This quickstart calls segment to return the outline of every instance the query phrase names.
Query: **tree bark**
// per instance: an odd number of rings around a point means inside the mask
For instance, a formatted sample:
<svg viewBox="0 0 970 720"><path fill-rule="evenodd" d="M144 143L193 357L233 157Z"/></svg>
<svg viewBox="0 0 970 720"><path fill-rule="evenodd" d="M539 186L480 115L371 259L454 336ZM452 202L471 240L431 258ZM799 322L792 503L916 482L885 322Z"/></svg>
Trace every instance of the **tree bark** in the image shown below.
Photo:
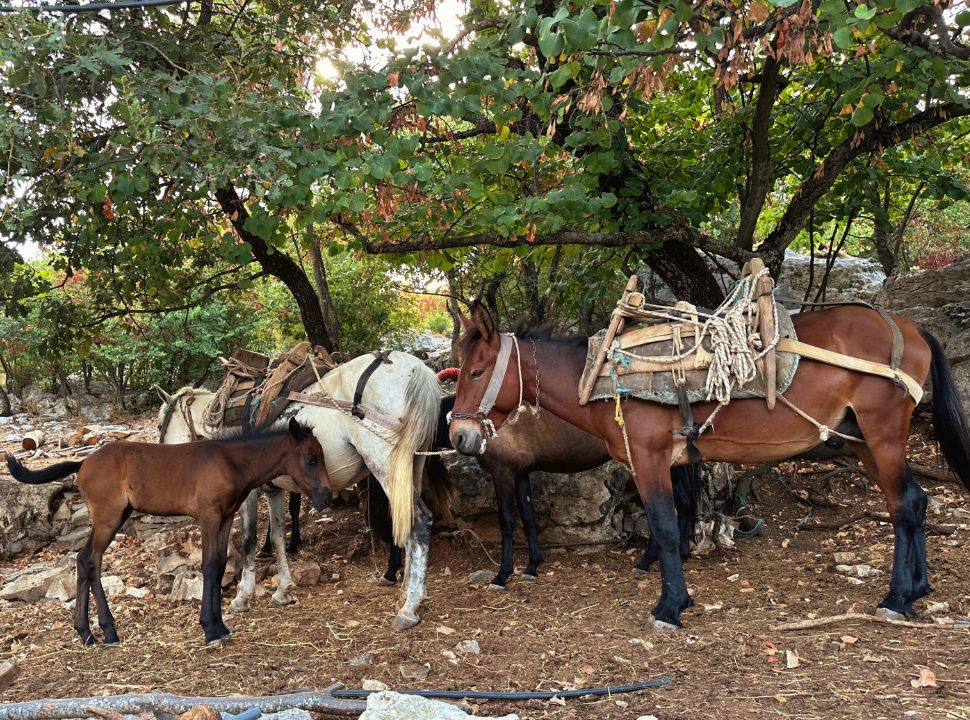
<svg viewBox="0 0 970 720"><path fill-rule="evenodd" d="M310 254L317 294L327 331L331 339L334 350L339 350L340 340L340 324L330 291L326 267L322 254L320 243L314 235L311 239L310 248Z"/></svg>
<svg viewBox="0 0 970 720"><path fill-rule="evenodd" d="M240 237L251 246L254 258L266 273L280 280L290 291L297 303L308 340L315 345L321 345L329 352L335 351L334 342L329 334L318 297L312 283L297 263L284 253L272 248L262 239L245 228L245 222L250 216L246 207L233 186L228 186L216 190L216 198Z"/></svg>
<svg viewBox="0 0 970 720"><path fill-rule="evenodd" d="M745 195L743 199L736 244L743 249L752 251L754 232L768 193L771 187L771 158L769 138L772 111L778 91L780 64L775 58L768 57L763 68L761 86L749 135L752 151L752 162Z"/></svg>
<svg viewBox="0 0 970 720"><path fill-rule="evenodd" d="M644 260L670 288L676 298L687 301L693 304L709 308L715 308L724 300L724 294L701 255L693 248L680 243L669 242L659 248L648 251L642 255Z"/></svg>
<svg viewBox="0 0 970 720"><path fill-rule="evenodd" d="M6 417L11 415L11 403L8 394L2 385L0 385L0 417Z"/></svg>

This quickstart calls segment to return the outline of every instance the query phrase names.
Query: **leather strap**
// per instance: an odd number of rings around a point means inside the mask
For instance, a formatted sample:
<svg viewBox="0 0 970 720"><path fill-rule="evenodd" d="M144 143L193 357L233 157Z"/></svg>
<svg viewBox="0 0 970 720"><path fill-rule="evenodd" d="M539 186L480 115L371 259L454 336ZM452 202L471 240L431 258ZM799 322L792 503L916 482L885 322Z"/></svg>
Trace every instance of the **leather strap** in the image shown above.
<svg viewBox="0 0 970 720"><path fill-rule="evenodd" d="M352 415L353 403L337 400L328 395L321 393L306 393L291 391L288 395L288 400L321 407L339 410ZM367 420L394 432L399 431L400 423L372 409L368 409L365 414Z"/></svg>
<svg viewBox="0 0 970 720"><path fill-rule="evenodd" d="M479 405L478 416L483 419L488 416L494 405L504 380L513 345L512 341L506 334L500 334L500 348L489 383Z"/></svg>
<svg viewBox="0 0 970 720"><path fill-rule="evenodd" d="M864 360L807 344L800 341L783 338L778 341L777 350L781 352L792 352L798 355L855 371L887 378L901 385L913 398L917 404L921 399L923 394L922 386L912 377L898 368L894 369L886 364Z"/></svg>
<svg viewBox="0 0 970 720"><path fill-rule="evenodd" d="M370 378L379 366L383 364L393 364L389 357L390 351L379 351L374 353L375 358L358 379L351 409L351 414L360 419L365 419L365 414L360 405L363 393Z"/></svg>

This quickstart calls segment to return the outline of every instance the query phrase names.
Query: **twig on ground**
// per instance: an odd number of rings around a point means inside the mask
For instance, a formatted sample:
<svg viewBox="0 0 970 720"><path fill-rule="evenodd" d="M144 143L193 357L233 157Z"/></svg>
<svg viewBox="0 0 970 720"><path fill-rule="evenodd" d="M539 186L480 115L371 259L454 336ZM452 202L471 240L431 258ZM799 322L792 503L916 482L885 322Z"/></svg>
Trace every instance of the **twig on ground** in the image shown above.
<svg viewBox="0 0 970 720"><path fill-rule="evenodd" d="M880 522L892 522L888 514L866 510L843 520L827 523L817 523L802 525L797 529L810 531L817 530L835 530L867 518ZM955 533L957 528L953 526L941 525L935 523L927 522L925 526L927 531L941 535L951 535Z"/></svg>
<svg viewBox="0 0 970 720"><path fill-rule="evenodd" d="M844 622L860 621L886 624L895 626L924 629L926 630L963 631L965 630L951 625L942 625L890 619L880 616L861 613L847 613L837 615L804 620L770 626L771 631L786 631L816 628Z"/></svg>

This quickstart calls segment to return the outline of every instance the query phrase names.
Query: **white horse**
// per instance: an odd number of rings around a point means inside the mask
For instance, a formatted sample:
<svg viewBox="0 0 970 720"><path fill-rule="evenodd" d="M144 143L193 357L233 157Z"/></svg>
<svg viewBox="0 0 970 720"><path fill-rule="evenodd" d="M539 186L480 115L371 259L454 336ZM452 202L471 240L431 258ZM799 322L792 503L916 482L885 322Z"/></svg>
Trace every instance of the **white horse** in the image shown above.
<svg viewBox="0 0 970 720"><path fill-rule="evenodd" d="M403 589L403 603L393 623L394 630L408 629L419 623L418 606L423 599L432 514L420 497L425 457L415 453L430 449L439 415L440 386L435 374L418 359L406 353L393 352L388 355L389 364L379 364L367 382L359 404L364 419L352 415L347 409L354 399L359 378L374 360L374 354L363 355L328 372L320 381L303 390L303 395L320 398L311 402L292 402L279 420L294 418L313 430L323 449L334 493L373 473L390 501L394 544L405 547L407 561ZM159 426L164 428L160 442L177 443L214 435L219 429L206 426L203 417L214 394L186 387L167 397L159 413ZM256 512L257 494L253 492L240 509L244 538L244 568L238 591L229 608L234 612L247 611L255 588ZM283 539L284 516L283 493L269 493L271 534L278 566L277 589L272 602L283 605L294 601L288 591L294 586L289 573ZM273 484L288 491L288 478L279 478Z"/></svg>

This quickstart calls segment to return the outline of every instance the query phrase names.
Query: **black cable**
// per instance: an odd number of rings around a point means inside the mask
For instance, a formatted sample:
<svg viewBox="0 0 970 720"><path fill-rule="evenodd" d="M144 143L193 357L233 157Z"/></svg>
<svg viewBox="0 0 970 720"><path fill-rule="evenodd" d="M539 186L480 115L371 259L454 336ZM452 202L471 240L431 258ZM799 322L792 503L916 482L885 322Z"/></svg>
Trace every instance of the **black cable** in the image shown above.
<svg viewBox="0 0 970 720"><path fill-rule="evenodd" d="M511 701L536 699L547 700L554 698L572 698L586 696L604 696L662 687L673 683L670 679L657 680L623 685L584 689L540 692L459 691L437 690L394 690L402 694L430 698L507 700ZM344 699L367 697L377 691L340 689L332 692L333 698Z"/></svg>
<svg viewBox="0 0 970 720"><path fill-rule="evenodd" d="M127 9L165 6L185 3L190 0L120 0L116 2L97 2L73 5L34 5L12 6L6 5L0 6L0 12L14 13L19 12L31 12L36 13L47 12L70 13L95 12L102 10Z"/></svg>

